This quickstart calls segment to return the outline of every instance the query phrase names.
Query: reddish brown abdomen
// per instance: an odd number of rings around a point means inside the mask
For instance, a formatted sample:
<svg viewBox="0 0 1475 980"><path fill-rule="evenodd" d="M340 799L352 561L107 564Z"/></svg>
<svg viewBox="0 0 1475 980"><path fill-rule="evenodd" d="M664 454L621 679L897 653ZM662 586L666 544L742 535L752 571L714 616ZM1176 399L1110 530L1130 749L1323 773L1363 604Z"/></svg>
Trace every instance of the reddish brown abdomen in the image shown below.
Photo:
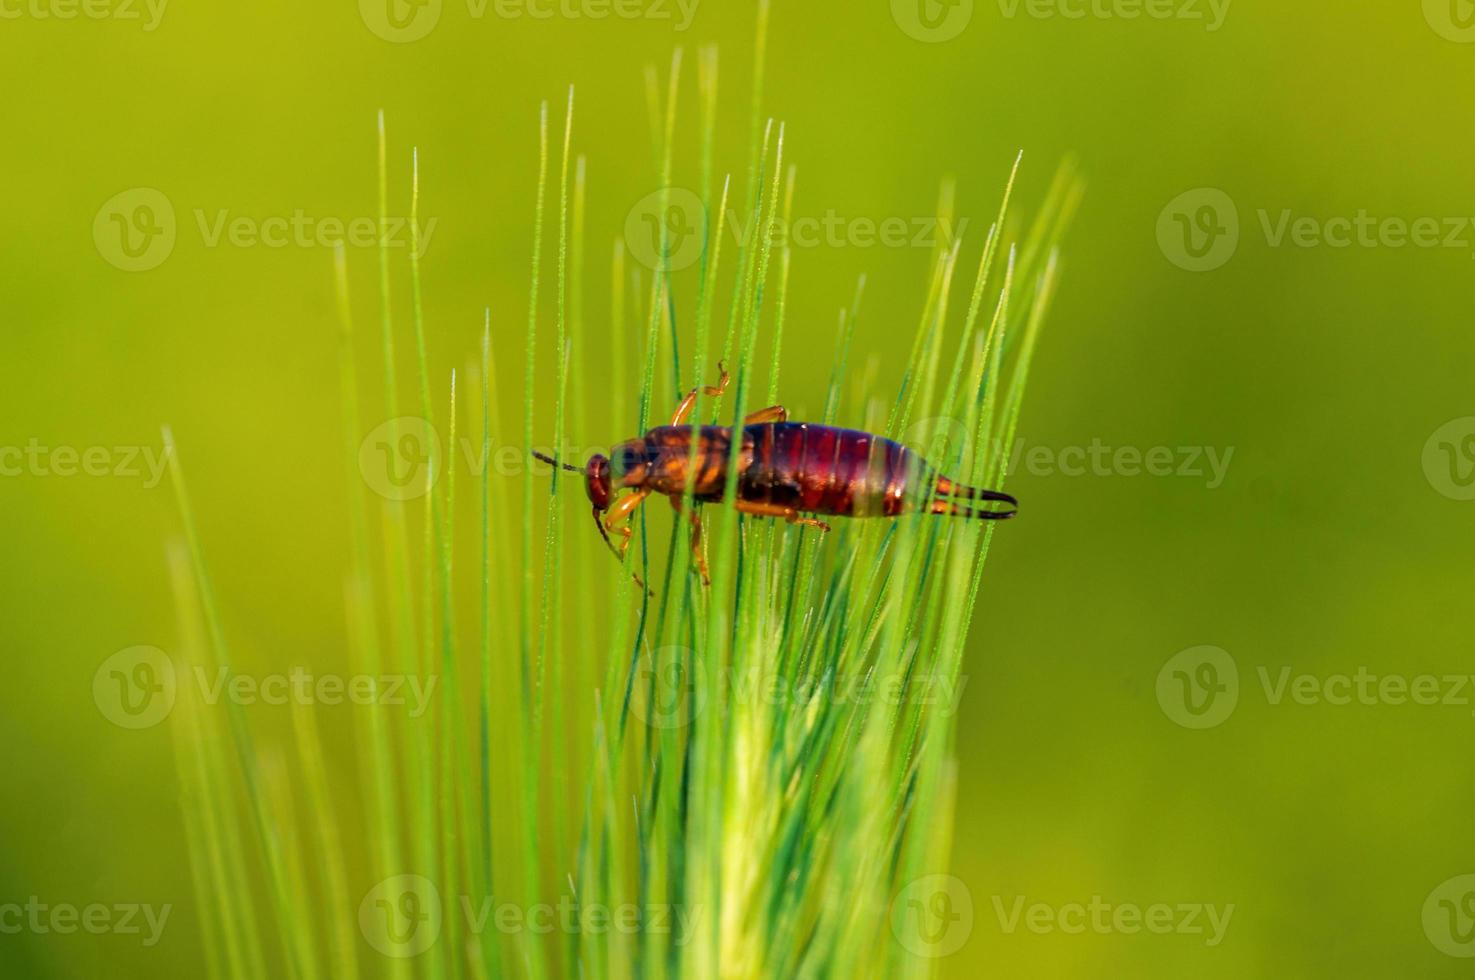
<svg viewBox="0 0 1475 980"><path fill-rule="evenodd" d="M899 444L871 433L814 424L789 422L747 426L744 430L744 456L746 464L739 477L738 494L742 500L791 508L801 512L842 516L895 515L904 511L909 474L914 478L925 469L921 459Z"/></svg>

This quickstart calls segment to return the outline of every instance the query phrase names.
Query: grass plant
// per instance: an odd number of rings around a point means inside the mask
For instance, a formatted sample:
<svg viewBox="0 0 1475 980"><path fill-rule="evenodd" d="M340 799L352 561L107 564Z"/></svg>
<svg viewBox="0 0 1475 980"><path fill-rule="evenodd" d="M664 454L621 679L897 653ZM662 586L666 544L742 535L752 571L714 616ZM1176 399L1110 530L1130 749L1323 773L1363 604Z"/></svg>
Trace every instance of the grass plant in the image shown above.
<svg viewBox="0 0 1475 980"><path fill-rule="evenodd" d="M617 240L607 304L585 298L587 160L574 154L577 103L571 90L557 119L544 104L535 133L539 180L531 192L529 296L523 331L505 311L487 313L480 346L450 378L430 377L418 246L409 249L413 396L405 392L389 242L379 248L379 395L359 374L360 334L342 252L337 257L347 518L353 544L344 566L345 644L363 675L437 677L436 698L421 718L383 707L356 710L352 759L331 758L310 709L295 710L287 739L264 742L239 708L218 710L182 695L174 723L186 829L209 977L833 977L930 975L937 966L897 899L912 883L947 871L957 777L956 719L925 692L958 683L994 526L925 516L835 521L832 533L740 516L728 501L703 508L711 587L693 570L685 524L650 503L638 513L628 564L652 592L615 568L592 527L578 480L540 466L509 476L486 464L495 445L565 446L571 433L632 434L661 419L684 389L711 382L715 363L726 358L734 383L721 403L700 396L693 418L729 423L781 397L785 318L794 257L780 229L792 211L797 176L785 157L785 126L762 115L764 2L754 68L749 159L736 179L716 164L718 56L704 48L697 59L697 186L710 216L700 260L686 271L641 270ZM995 220L981 242L947 241L935 252L906 366L894 398L875 398L874 364L857 371L852 338L864 310L862 282L840 314L822 420L907 438L935 464L973 486L1002 487L1033 354L1058 276L1057 245L1080 190L1065 170L1027 228L1012 217L1010 172ZM172 558L184 660L228 671L233 663L183 472L191 447L169 454L184 535ZM389 419L413 415L447 438L419 500L390 500L369 490L355 461L374 410ZM672 187L681 128L682 56L676 55L663 84L653 70L648 85L658 186ZM618 363L596 368L583 353L586 308L615 331ZM637 393L592 405L585 383L599 371L639 378ZM459 440L481 448L483 470L462 487L452 458ZM498 408L521 352L522 418L504 419ZM766 233L723 247L729 206ZM379 214L388 215L387 137L379 126ZM551 931L528 919L540 903L553 908ZM501 905L517 908L522 925L507 929ZM939 218L952 219L951 190L941 195ZM410 197L419 210L419 158ZM413 435L391 425L392 444Z"/></svg>

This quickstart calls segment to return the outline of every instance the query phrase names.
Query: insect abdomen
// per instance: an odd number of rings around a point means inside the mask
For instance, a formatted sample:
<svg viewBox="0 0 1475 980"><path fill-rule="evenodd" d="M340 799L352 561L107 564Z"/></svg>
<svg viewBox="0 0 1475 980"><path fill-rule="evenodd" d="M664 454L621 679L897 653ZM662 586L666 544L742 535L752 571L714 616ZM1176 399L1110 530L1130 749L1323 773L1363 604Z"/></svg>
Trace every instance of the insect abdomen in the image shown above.
<svg viewBox="0 0 1475 980"><path fill-rule="evenodd" d="M1017 502L1007 494L963 486L935 472L920 456L900 444L871 433L816 424L784 422L744 426L736 490L739 500L804 513L855 517L900 515L923 501L931 513L986 519L1014 517L1014 511L985 510L974 501L1002 501L1015 508ZM720 501L725 493L732 430L726 427L665 426L650 430L644 438L645 467L639 486L671 496L680 496L690 486L695 499L706 502ZM695 468L692 472L693 438L696 442Z"/></svg>
<svg viewBox="0 0 1475 980"><path fill-rule="evenodd" d="M743 500L795 509L801 512L841 516L896 515L904 510L909 472L921 472L921 460L900 444L867 432L812 424L787 422L747 426L744 431L744 467L738 479L738 494Z"/></svg>

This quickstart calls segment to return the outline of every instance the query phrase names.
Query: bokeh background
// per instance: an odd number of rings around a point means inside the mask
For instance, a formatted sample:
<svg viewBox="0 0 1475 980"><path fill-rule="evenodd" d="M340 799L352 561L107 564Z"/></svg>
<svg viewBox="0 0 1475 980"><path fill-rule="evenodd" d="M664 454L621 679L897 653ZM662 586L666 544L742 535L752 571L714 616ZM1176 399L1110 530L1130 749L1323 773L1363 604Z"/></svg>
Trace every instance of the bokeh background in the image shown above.
<svg viewBox="0 0 1475 980"><path fill-rule="evenodd" d="M798 214L878 221L931 215L942 178L957 179L959 213L982 235L1016 152L1025 150L1017 203L1031 209L1064 156L1076 159L1088 191L1065 248L1065 279L1036 360L1021 435L1043 453L1012 478L1026 514L997 537L965 668L955 866L973 902L972 930L942 972L957 977L1467 977L1475 927L1468 874L1475 873L1474 681L1445 704L1416 704L1374 684L1371 704L1277 695L1284 670L1336 696L1338 676L1469 675L1475 435L1470 92L1475 43L1461 0L1354 4L1105 0L774 3L763 113L786 122ZM404 214L411 145L421 153L425 216L437 219L423 262L434 376L473 358L486 306L507 364L521 363L538 103L578 90L577 148L589 158L591 363L630 339L609 335L607 255L632 205L655 188L643 70L686 50L685 124L693 132L695 49L714 41L722 52L718 172L744 173L754 8L731 0L701 0L683 31L681 16L512 18L447 0L424 37L399 42L373 3L113 4L74 10L59 0L6 4L0 34L6 235L0 238L0 446L94 447L140 447L139 475L60 476L27 464L0 479L7 557L0 575L6 803L0 807L0 902L174 904L163 938L0 931L5 976L191 976L201 969L168 726L125 731L98 711L92 676L114 651L177 637L164 549L179 530L167 479L152 483L145 461L170 423L182 448L238 658L253 670L343 669L341 570L346 544L330 248L209 242L219 218L373 216L375 112L387 117L395 213ZM925 293L929 250L865 245L854 238L795 252L782 397L797 412L819 409L840 308L868 277L855 351L892 391ZM159 192L175 213L173 250L142 272L107 244L109 199L138 187ZM1223 935L1076 924L1071 903L1118 906L1233 906ZM1120 456L1076 474L1071 447L1173 449L1174 475L1150 475ZM348 248L360 319L373 324L374 251ZM1213 450L1228 468L1177 474L1182 446ZM1416 244L1396 226L1436 218L1438 233ZM1384 222L1348 243L1334 218ZM638 387L638 378L595 371L591 385Z"/></svg>

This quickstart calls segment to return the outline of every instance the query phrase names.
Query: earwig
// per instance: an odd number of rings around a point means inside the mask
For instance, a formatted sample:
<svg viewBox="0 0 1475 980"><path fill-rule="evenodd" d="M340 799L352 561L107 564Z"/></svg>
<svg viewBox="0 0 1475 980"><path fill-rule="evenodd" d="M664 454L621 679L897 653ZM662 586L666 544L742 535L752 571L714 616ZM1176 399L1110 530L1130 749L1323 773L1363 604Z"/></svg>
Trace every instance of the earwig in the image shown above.
<svg viewBox="0 0 1475 980"><path fill-rule="evenodd" d="M747 415L740 431L735 507L743 515L783 518L786 522L830 531L829 524L804 514L853 517L893 517L913 511L920 502L932 514L987 520L1009 519L1017 514L1018 500L1006 493L963 486L936 472L920 455L895 441L861 431L790 421L785 408L778 404ZM665 495L678 512L684 512L683 499L689 489L694 504L720 502L725 495L734 428L687 424L699 391L694 388L682 401L670 423L614 447L609 457L595 453L582 469L534 451L535 458L583 475L596 526L615 557L623 563L633 532L628 523L637 508L652 494ZM704 582L711 582L701 548L701 522L695 507L691 512L693 556ZM709 397L720 397L728 387L729 374L719 362L719 384L701 389ZM1008 510L983 509L969 501L1007 504ZM615 495L621 489L633 491L616 502ZM611 538L612 532L623 537L618 548Z"/></svg>

